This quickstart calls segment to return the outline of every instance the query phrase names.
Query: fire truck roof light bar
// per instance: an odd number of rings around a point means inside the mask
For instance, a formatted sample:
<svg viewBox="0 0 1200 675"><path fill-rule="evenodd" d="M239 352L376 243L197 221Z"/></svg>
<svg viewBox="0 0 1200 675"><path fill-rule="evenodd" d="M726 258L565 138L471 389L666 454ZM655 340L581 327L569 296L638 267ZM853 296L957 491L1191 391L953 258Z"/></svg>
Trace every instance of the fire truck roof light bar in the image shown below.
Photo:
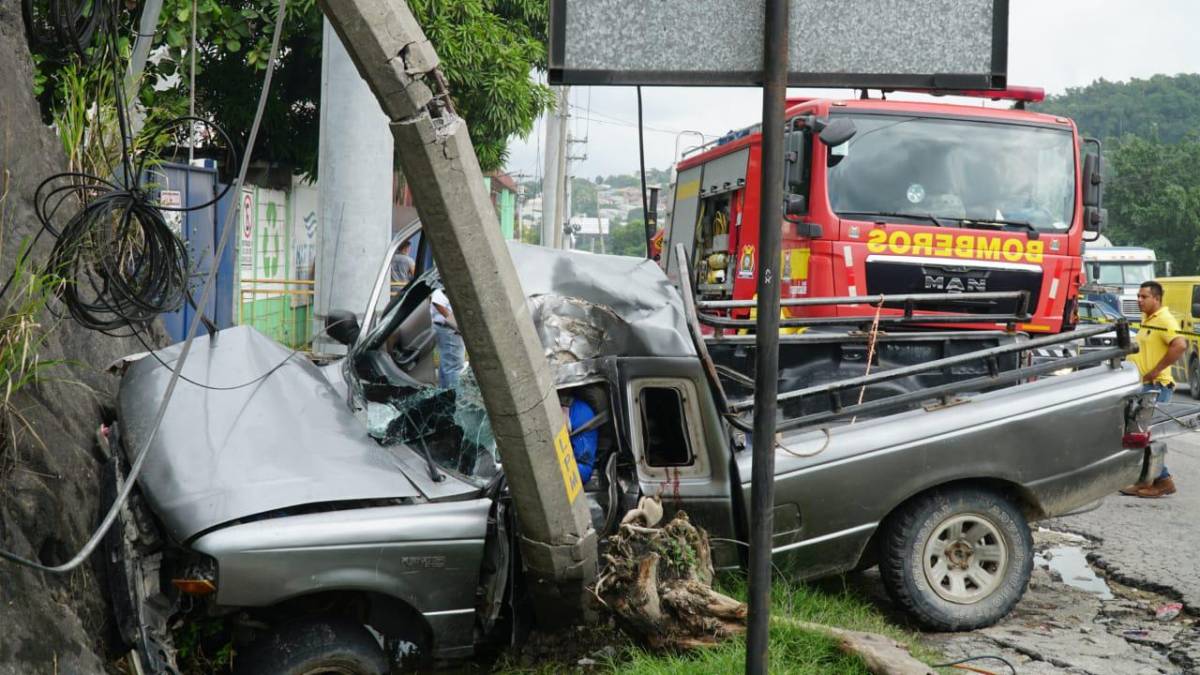
<svg viewBox="0 0 1200 675"><path fill-rule="evenodd" d="M949 95L988 99L993 101L1010 100L1026 103L1039 103L1045 100L1045 90L1039 87L1010 85L1006 88L1001 90L947 89L902 89L898 91L929 94L935 96Z"/></svg>
<svg viewBox="0 0 1200 675"><path fill-rule="evenodd" d="M1116 331L1118 339L1115 356L1122 356L1128 352L1130 341L1127 323L1122 321L1112 324L1103 324L1073 331L975 351L918 364L891 369L877 373L792 391L778 396L777 401L782 402L820 395L828 395L926 372L977 361L985 361L1000 356L1074 341ZM1050 363L1059 364L1045 372L1067 367L1068 363L1083 358L1079 363L1098 363L1114 356L1107 353L1113 350L1102 350L1079 357L1056 360ZM741 411L754 407L752 398L730 403L730 411ZM925 388L926 398L931 390ZM990 376L985 381L991 381L994 377ZM1103 358L1097 354L1106 354Z"/></svg>

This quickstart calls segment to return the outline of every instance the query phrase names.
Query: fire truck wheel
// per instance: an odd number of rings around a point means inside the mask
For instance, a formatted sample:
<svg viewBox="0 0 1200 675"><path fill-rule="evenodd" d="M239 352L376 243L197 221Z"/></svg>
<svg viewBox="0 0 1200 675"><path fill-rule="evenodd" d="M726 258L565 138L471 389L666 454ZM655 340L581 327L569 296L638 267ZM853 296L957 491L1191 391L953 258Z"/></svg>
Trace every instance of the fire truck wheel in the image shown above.
<svg viewBox="0 0 1200 675"><path fill-rule="evenodd" d="M378 642L363 625L343 619L315 617L299 620L286 624L257 640L235 661L237 673L261 675L314 675L318 674L355 675L384 675L389 672L389 664Z"/></svg>
<svg viewBox="0 0 1200 675"><path fill-rule="evenodd" d="M1196 358L1192 358L1189 363L1188 369L1189 391L1190 395L1196 400L1200 400L1200 361Z"/></svg>
<svg viewBox="0 0 1200 675"><path fill-rule="evenodd" d="M964 631L989 626L1003 618L1021 598L1028 583L1033 563L1032 540L1026 519L1019 508L1005 495L985 488L962 486L936 489L913 498L886 519L880 543L880 572L889 597L926 628L939 631Z"/></svg>

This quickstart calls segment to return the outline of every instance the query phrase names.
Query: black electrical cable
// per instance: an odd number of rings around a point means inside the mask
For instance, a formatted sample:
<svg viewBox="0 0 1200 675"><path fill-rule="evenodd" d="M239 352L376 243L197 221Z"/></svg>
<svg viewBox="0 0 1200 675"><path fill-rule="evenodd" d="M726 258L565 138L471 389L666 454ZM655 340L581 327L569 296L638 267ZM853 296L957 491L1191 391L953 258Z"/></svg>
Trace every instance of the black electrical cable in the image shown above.
<svg viewBox="0 0 1200 675"><path fill-rule="evenodd" d="M182 212L197 211L215 205L233 188L231 183L205 203L172 208L152 201L150 187L143 182L155 158L148 151L133 155L134 142L127 117L128 108L120 77L121 67L117 49L118 27L115 15L107 23L107 43L102 44L114 73L114 100L121 145L120 168L113 166L115 177L107 178L80 172L64 172L44 180L35 191L35 211L44 231L57 238L45 269L63 280L54 294L75 321L86 328L111 335L128 336L160 314L179 310L186 301L196 306L188 287L191 266L186 245L166 222L162 211ZM201 133L226 150L224 159L232 166L237 165L237 154L230 136L215 123L198 117L183 115L146 128L144 137L177 139L195 133L197 126L208 127ZM56 224L58 212L66 203L83 205L60 229ZM213 324L204 317L205 326L212 332ZM0 292L2 298L16 273Z"/></svg>
<svg viewBox="0 0 1200 675"><path fill-rule="evenodd" d="M950 667L974 661L983 660L994 660L1002 662L1007 666L1014 675L1018 672L1015 666L1009 661L1003 657L992 655L982 655L978 656L973 656L945 663L938 664L934 664L930 667L937 668L943 668Z"/></svg>
<svg viewBox="0 0 1200 675"><path fill-rule="evenodd" d="M132 463L123 485L101 522L78 552L68 562L58 565L46 565L0 548L0 558L45 572L66 573L76 568L89 558L114 523L137 483L137 478L147 458L187 359L200 321L197 316L190 324L177 361L151 425ZM249 159L263 116L280 44L287 0L280 0L262 87L247 142L247 154L243 156L235 186L240 189L249 167ZM231 237L233 209L227 213L225 225L213 256L219 259L225 250ZM214 265L208 273L200 297L200 306L207 302L214 284L218 267Z"/></svg>

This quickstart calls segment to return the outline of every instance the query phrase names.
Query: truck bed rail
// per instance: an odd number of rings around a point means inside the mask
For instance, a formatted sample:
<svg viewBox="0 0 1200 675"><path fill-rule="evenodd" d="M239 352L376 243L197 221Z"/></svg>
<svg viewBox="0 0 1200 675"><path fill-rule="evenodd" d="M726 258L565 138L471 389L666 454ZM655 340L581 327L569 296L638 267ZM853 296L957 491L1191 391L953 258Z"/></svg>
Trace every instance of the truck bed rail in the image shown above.
<svg viewBox="0 0 1200 675"><path fill-rule="evenodd" d="M782 393L776 398L777 404L801 402L806 399L826 399L829 410L780 419L776 428L781 431L825 423L937 399L947 405L955 394L985 390L1062 370L1092 366L1111 360L1112 365L1134 350L1127 322L1122 320L1115 323L1091 326L1073 331L970 352ZM749 433L753 427L748 415L753 409L753 398L729 401L720 382L723 370L713 363L700 330L700 323L721 327L753 328L755 321L707 315L701 309L726 309L755 307L755 301L696 301L690 287L687 264L680 244L673 258L679 266L680 289L692 334L701 358L717 392L718 403L731 425ZM979 363L985 366L987 375L949 382L859 403L847 404L841 399L844 393L919 374ZM1000 356L1020 354L1041 348L1074 342L1106 333L1116 333L1116 345L1066 358L1004 370L999 365ZM783 300L782 306L862 304L865 298L875 302L906 302L906 314L899 323L946 323L945 317L969 316L978 321L978 315L911 315L911 308L916 302L935 299L946 303L946 294L911 294L906 296L856 296L833 298ZM821 323L804 323L807 319L780 320L780 326L874 323L875 316L860 317L821 317ZM1023 292L976 294L987 298L1028 296ZM739 343L750 343L753 335L734 336ZM816 334L806 339L828 341L828 334ZM747 385L743 377L735 380L742 386Z"/></svg>

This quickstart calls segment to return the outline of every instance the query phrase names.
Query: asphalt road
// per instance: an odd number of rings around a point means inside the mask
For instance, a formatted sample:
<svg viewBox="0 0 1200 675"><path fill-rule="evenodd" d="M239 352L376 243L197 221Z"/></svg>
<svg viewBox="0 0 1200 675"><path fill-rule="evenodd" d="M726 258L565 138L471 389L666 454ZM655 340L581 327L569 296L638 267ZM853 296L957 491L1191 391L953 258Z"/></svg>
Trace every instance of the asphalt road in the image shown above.
<svg viewBox="0 0 1200 675"><path fill-rule="evenodd" d="M1109 576L1179 597L1192 613L1200 613L1200 433L1189 433L1169 440L1167 462L1178 488L1177 494L1157 499L1143 499L1116 494L1108 498L1096 511L1051 521L1047 526L1077 532L1095 540L1098 545L1093 554L1097 566L1103 567Z"/></svg>

